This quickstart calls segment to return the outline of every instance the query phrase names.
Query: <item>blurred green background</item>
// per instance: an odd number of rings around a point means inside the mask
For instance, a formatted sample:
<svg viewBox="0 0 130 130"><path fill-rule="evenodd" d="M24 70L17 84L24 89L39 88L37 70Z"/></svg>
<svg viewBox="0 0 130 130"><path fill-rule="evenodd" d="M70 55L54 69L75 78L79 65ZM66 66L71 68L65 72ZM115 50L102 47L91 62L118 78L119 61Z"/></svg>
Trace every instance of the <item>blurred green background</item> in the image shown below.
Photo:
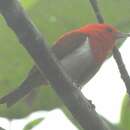
<svg viewBox="0 0 130 130"><path fill-rule="evenodd" d="M58 37L65 32L70 30L84 25L88 23L95 23L96 21L95 16L88 0L22 0L21 2L25 9L28 13L33 21L44 36L48 41L49 44L53 44ZM31 58L23 47L19 43L14 33L9 29L4 20L2 16L0 16L0 96L3 96L20 85L31 68L33 64L33 62ZM20 101L12 107L8 108L4 105L0 105L0 116L4 116L10 118L18 118L23 117L32 112L36 110L50 110L57 107L63 107L63 104L52 89L51 87L42 87L32 92L29 96ZM99 0L99 3L101 10L106 22L112 24L116 26L121 30L127 32L130 30L130 14L129 16L130 8L130 0ZM130 108L127 96L124 100L124 103L122 107L121 121L120 121L119 125L121 128L125 128L125 130L130 130Z"/></svg>

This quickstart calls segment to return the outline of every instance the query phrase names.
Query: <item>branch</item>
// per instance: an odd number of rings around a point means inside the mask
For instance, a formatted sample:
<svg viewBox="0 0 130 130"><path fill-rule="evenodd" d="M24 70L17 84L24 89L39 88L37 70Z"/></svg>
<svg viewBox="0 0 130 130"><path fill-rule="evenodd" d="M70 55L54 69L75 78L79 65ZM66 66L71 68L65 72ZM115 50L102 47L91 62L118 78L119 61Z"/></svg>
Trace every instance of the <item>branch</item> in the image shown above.
<svg viewBox="0 0 130 130"><path fill-rule="evenodd" d="M130 78L128 73L122 60L121 54L119 52L117 48L114 48L113 51L114 55L113 53L113 56L115 59L118 66L119 70L121 74L121 78L122 78L125 84L127 91L127 92L130 96Z"/></svg>
<svg viewBox="0 0 130 130"><path fill-rule="evenodd" d="M125 84L127 91L127 92L130 96L130 78L124 64L120 53L117 47L114 47L113 52L113 56L117 64L118 68L120 72L121 77ZM90 2L92 6L95 13L97 19L99 23L104 23L104 19L98 7L98 5L97 0L90 0Z"/></svg>
<svg viewBox="0 0 130 130"><path fill-rule="evenodd" d="M66 73L63 71L61 66L60 66L58 61L47 45L47 43L42 37L40 33L36 27L34 25L29 18L25 13L25 12L17 0L0 0L0 10L6 21L8 25L16 34L18 38L21 43L26 49L32 57L36 63L36 64L40 70L41 74L43 75L45 74L47 78L50 82L51 83L53 88L59 96L75 118L85 130L108 130L106 127L105 123L101 120L100 116L96 113L94 109L90 109L88 101L82 94L80 90L74 85Z"/></svg>
<svg viewBox="0 0 130 130"><path fill-rule="evenodd" d="M97 0L89 0L93 9L94 12L96 16L97 21L100 23L104 23L104 19L102 13L101 15L100 9L99 9Z"/></svg>

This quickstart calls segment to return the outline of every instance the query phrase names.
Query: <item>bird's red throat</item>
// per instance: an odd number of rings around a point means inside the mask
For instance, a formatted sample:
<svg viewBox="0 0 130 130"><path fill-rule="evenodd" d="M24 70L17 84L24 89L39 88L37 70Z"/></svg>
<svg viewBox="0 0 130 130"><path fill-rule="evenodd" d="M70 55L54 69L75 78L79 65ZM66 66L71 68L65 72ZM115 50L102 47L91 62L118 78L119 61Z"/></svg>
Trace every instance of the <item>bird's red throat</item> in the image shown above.
<svg viewBox="0 0 130 130"><path fill-rule="evenodd" d="M112 50L114 46L114 42L116 42L114 40L104 36L103 37L91 38L90 39L90 46L92 50L92 54L93 54L95 59L98 63L102 63L107 57L108 55Z"/></svg>

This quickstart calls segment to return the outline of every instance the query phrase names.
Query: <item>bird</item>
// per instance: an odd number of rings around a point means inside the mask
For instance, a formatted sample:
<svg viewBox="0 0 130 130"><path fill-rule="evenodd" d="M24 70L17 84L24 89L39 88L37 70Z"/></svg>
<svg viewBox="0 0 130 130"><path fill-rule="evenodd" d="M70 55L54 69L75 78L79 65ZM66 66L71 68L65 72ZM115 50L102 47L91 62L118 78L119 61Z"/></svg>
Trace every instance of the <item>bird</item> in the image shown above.
<svg viewBox="0 0 130 130"><path fill-rule="evenodd" d="M59 61L64 70L76 85L77 87L81 89L93 76L97 73L106 59L107 59L108 55L112 54L112 51L114 47L115 47L117 42L116 41L121 38L126 38L130 36L130 34L121 32L115 27L109 24L105 23L101 24L102 23L94 23L92 24L88 24L82 27L75 29L71 31L67 32L58 38L58 39L52 47L52 51L55 55ZM23 82L21 83L19 87L14 90L1 98L0 99L0 104L4 104L4 103L9 107L13 105L30 92L35 88L40 87L38 86L44 85L49 83L45 77L46 76L42 75L36 65L34 65Z"/></svg>

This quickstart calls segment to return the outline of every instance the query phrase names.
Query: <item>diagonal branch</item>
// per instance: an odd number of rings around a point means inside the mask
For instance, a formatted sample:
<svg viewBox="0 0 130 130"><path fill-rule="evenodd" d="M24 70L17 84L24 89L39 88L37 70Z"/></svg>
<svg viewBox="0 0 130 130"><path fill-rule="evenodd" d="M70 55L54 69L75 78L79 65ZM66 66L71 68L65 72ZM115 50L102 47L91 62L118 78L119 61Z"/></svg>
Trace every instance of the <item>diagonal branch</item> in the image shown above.
<svg viewBox="0 0 130 130"><path fill-rule="evenodd" d="M40 70L42 75L46 74L45 75L52 85L53 89L54 89L75 118L79 123L85 130L108 130L106 123L101 120L100 116L96 113L94 109L90 109L88 101L82 94L80 90L74 85L68 76L62 69L62 68L54 55L48 47L46 42L42 37L40 33L26 14L25 12L17 0L0 0L0 10L8 25L16 34L18 38L21 43L26 49L32 57L36 63L36 64Z"/></svg>
<svg viewBox="0 0 130 130"><path fill-rule="evenodd" d="M122 78L125 84L127 91L127 92L130 96L130 78L128 73L122 60L121 54L120 53L116 47L113 49L113 56L115 59L118 66L118 68L121 74L121 78Z"/></svg>
<svg viewBox="0 0 130 130"><path fill-rule="evenodd" d="M100 9L99 9L97 0L89 0L93 9L94 12L96 16L97 21L100 23L104 23L104 19L102 13L101 15Z"/></svg>
<svg viewBox="0 0 130 130"><path fill-rule="evenodd" d="M121 75L121 77L125 84L126 86L127 92L130 96L130 78L124 64L120 53L117 47L114 47L113 52L113 56L116 62ZM97 19L99 23L104 23L104 19L102 15L98 6L97 0L89 0L92 6L95 13Z"/></svg>

